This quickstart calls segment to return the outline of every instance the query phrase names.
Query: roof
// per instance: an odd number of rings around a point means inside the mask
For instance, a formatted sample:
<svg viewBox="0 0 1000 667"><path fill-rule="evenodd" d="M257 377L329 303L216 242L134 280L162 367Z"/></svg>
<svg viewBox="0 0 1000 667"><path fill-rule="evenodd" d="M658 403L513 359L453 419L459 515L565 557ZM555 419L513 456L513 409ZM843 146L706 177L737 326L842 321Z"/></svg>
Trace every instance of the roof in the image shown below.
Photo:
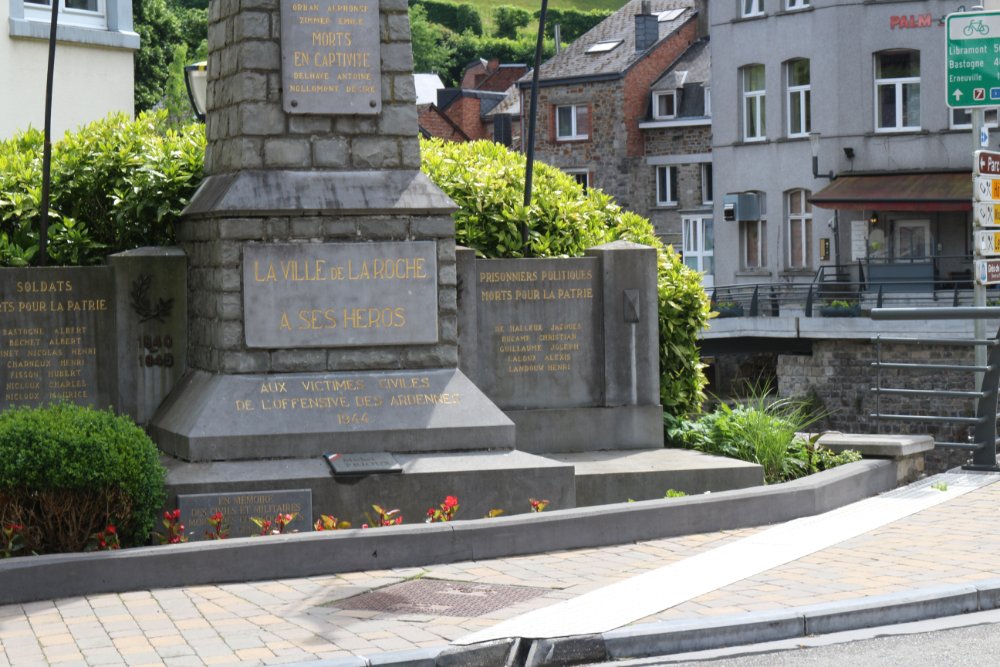
<svg viewBox="0 0 1000 667"><path fill-rule="evenodd" d="M636 53L636 38L635 15L640 14L642 0L630 0L627 4L541 65L539 74L540 80L616 75L620 75L643 57L648 50ZM692 0L649 0L653 15L672 9L683 8L682 12L674 19L660 22L658 44L693 17L695 13ZM609 42L621 40L621 44L612 49L596 53L587 53L587 49L600 42ZM522 82L528 81L527 76Z"/></svg>
<svg viewBox="0 0 1000 667"><path fill-rule="evenodd" d="M416 93L416 105L430 104L436 102L438 89L444 88L444 84L437 74L427 73L414 73L414 81Z"/></svg>
<svg viewBox="0 0 1000 667"><path fill-rule="evenodd" d="M828 186L813 195L809 200L817 207L832 209L868 209L924 211L971 211L973 194L971 172L953 172L884 173L857 175L844 175L834 179Z"/></svg>
<svg viewBox="0 0 1000 667"><path fill-rule="evenodd" d="M707 84L711 81L710 64L710 45L708 37L694 42L676 62L658 79L651 86L652 91L662 91L675 90L681 88L686 84Z"/></svg>
<svg viewBox="0 0 1000 667"><path fill-rule="evenodd" d="M514 85L505 92L506 98L487 112L484 112L484 117L489 117L501 114L507 114L515 116L519 116L521 112L521 98L516 85Z"/></svg>

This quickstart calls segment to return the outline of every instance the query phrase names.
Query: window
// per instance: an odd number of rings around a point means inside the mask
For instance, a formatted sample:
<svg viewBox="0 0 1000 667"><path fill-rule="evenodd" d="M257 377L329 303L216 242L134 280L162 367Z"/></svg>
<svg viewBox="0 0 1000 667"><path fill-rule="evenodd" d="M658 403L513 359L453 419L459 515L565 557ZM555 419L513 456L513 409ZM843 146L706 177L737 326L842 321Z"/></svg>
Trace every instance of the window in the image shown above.
<svg viewBox="0 0 1000 667"><path fill-rule="evenodd" d="M713 174L712 163L702 163L701 168L701 182L702 204L713 204Z"/></svg>
<svg viewBox="0 0 1000 667"><path fill-rule="evenodd" d="M953 129L971 129L971 113L969 109L951 109L951 122L950 127ZM984 112L985 127L990 128L998 128L998 109L986 109Z"/></svg>
<svg viewBox="0 0 1000 667"><path fill-rule="evenodd" d="M764 78L765 70L763 65L750 65L742 68L743 112L743 135L744 141L763 141L766 137L765 98L765 85Z"/></svg>
<svg viewBox="0 0 1000 667"><path fill-rule="evenodd" d="M659 206L677 206L677 168L672 166L658 166L656 169L656 204Z"/></svg>
<svg viewBox="0 0 1000 667"><path fill-rule="evenodd" d="M920 69L919 52L899 50L880 53L875 55L875 98L876 102L875 117L876 132L918 130L920 126Z"/></svg>
<svg viewBox="0 0 1000 667"><path fill-rule="evenodd" d="M59 4L59 24L107 29L107 20L105 12L104 0L57 0ZM23 0L24 14L25 19L47 22L51 20L51 0Z"/></svg>
<svg viewBox="0 0 1000 667"><path fill-rule="evenodd" d="M596 53L604 53L612 51L624 41L622 40L611 40L609 41L604 41L598 42L586 49L585 53L591 54Z"/></svg>
<svg viewBox="0 0 1000 667"><path fill-rule="evenodd" d="M928 262L932 252L930 224L930 220L897 220L894 226L894 246L896 258L914 261L922 260Z"/></svg>
<svg viewBox="0 0 1000 667"><path fill-rule="evenodd" d="M590 186L590 175L588 170L584 169L564 169L563 171L574 178L574 180L582 186L585 192Z"/></svg>
<svg viewBox="0 0 1000 667"><path fill-rule="evenodd" d="M805 190L794 190L787 193L786 204L788 227L788 269L809 269L812 264L811 258L812 238L811 221L812 223L811 205L808 200L809 192Z"/></svg>
<svg viewBox="0 0 1000 667"><path fill-rule="evenodd" d="M766 248L765 244L766 232L766 223L762 219L752 221L739 221L739 228L741 255L741 270L759 270L766 268Z"/></svg>
<svg viewBox="0 0 1000 667"><path fill-rule="evenodd" d="M687 216L682 218L682 254L684 263L689 267L703 274L702 283L704 287L712 287L714 283L714 242L713 221L711 217L705 216Z"/></svg>
<svg viewBox="0 0 1000 667"><path fill-rule="evenodd" d="M556 106L555 113L556 137L558 141L580 140L589 138L589 108L583 105Z"/></svg>
<svg viewBox="0 0 1000 667"><path fill-rule="evenodd" d="M749 17L760 16L764 14L763 9L763 0L741 0L741 17Z"/></svg>
<svg viewBox="0 0 1000 667"><path fill-rule="evenodd" d="M659 120L668 119L672 119L676 117L676 94L673 92L659 92L653 94L653 118Z"/></svg>
<svg viewBox="0 0 1000 667"><path fill-rule="evenodd" d="M788 120L787 133L788 137L807 137L811 129L811 104L810 63L809 59L795 59L786 63L787 113Z"/></svg>
<svg viewBox="0 0 1000 667"><path fill-rule="evenodd" d="M790 11L798 10L806 8L810 6L810 0L786 0L786 9Z"/></svg>

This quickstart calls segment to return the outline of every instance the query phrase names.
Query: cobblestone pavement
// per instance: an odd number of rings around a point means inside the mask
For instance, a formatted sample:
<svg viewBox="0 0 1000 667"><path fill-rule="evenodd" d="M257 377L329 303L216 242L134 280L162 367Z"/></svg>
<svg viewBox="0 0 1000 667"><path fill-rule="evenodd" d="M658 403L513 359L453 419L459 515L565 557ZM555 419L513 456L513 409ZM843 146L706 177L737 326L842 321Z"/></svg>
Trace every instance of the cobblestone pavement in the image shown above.
<svg viewBox="0 0 1000 667"><path fill-rule="evenodd" d="M762 529L747 529L703 534L624 545L418 568L363 572L288 580L97 595L0 607L0 665L160 665L279 664L439 646L496 623L739 540ZM992 520L1000 501L1000 483L994 483L864 534L674 606L636 623L784 608L1000 577L1000 535ZM399 597L403 607L392 610L348 609L339 601L415 579L452 583L462 596L484 595L459 583L530 587L534 596L497 610L456 616L441 615L449 609L426 599Z"/></svg>

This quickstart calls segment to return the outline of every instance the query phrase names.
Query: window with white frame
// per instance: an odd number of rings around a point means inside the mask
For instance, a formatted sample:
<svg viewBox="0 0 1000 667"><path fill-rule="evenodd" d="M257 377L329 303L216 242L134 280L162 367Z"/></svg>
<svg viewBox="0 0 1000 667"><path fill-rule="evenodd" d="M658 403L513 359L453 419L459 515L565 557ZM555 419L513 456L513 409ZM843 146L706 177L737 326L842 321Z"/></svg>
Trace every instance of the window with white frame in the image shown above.
<svg viewBox="0 0 1000 667"><path fill-rule="evenodd" d="M809 192L801 189L788 192L786 196L788 251L788 269L809 269L812 265L812 217L811 204L808 200Z"/></svg>
<svg viewBox="0 0 1000 667"><path fill-rule="evenodd" d="M766 253L766 222L763 220L739 221L740 251L741 255L740 259L741 269L751 271L765 269L767 264Z"/></svg>
<svg viewBox="0 0 1000 667"><path fill-rule="evenodd" d="M763 0L741 0L741 17L749 17L760 16L764 14L763 7Z"/></svg>
<svg viewBox="0 0 1000 667"><path fill-rule="evenodd" d="M971 109L951 109L950 126L953 129L971 129ZM988 128L998 128L998 109L984 109L984 125Z"/></svg>
<svg viewBox="0 0 1000 667"><path fill-rule="evenodd" d="M702 203L708 205L713 204L713 172L712 163L701 163L701 185Z"/></svg>
<svg viewBox="0 0 1000 667"><path fill-rule="evenodd" d="M590 186L590 174L588 170L584 169L564 169L563 171L572 177L573 177L576 182L581 185L585 192Z"/></svg>
<svg viewBox="0 0 1000 667"><path fill-rule="evenodd" d="M677 199L678 175L676 166L656 166L656 204L659 206L676 206L678 202Z"/></svg>
<svg viewBox="0 0 1000 667"><path fill-rule="evenodd" d="M787 114L787 137L807 137L811 129L811 96L810 63L809 59L795 59L787 62L785 67L787 98L786 102Z"/></svg>
<svg viewBox="0 0 1000 667"><path fill-rule="evenodd" d="M798 10L806 8L810 6L810 0L786 0L786 9L790 11Z"/></svg>
<svg viewBox="0 0 1000 667"><path fill-rule="evenodd" d="M766 140L765 93L765 69L763 64L747 65L741 69L742 74L741 78L743 103L742 107L743 135L744 142L761 141Z"/></svg>
<svg viewBox="0 0 1000 667"><path fill-rule="evenodd" d="M103 29L107 29L107 21L105 0L56 0L59 4L59 24ZM51 0L23 0L24 19L47 22L51 20Z"/></svg>
<svg viewBox="0 0 1000 667"><path fill-rule="evenodd" d="M555 118L556 140L561 141L579 140L588 139L590 130L589 111L587 105L566 105L555 107Z"/></svg>
<svg viewBox="0 0 1000 667"><path fill-rule="evenodd" d="M653 118L659 120L672 119L676 117L676 95L674 91L668 92L659 92L653 93Z"/></svg>
<svg viewBox="0 0 1000 667"><path fill-rule="evenodd" d="M907 50L895 50L875 54L875 130L881 132L920 130L920 55L918 51Z"/></svg>

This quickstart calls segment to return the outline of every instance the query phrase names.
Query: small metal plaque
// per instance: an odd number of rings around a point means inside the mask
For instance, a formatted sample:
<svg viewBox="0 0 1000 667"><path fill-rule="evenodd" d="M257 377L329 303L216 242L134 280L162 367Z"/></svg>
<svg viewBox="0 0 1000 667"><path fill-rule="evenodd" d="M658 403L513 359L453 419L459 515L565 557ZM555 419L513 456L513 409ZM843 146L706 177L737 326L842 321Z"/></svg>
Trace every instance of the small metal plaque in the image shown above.
<svg viewBox="0 0 1000 667"><path fill-rule="evenodd" d="M355 453L351 454L331 453L323 454L335 475L357 475L381 473L402 473L402 467L391 453L385 452L373 452L369 453Z"/></svg>
<svg viewBox="0 0 1000 667"><path fill-rule="evenodd" d="M281 15L282 99L284 111L297 114L375 114L381 111L381 72L379 4L377 0L352 0L348 2L320 2L316 0L281 0Z"/></svg>

